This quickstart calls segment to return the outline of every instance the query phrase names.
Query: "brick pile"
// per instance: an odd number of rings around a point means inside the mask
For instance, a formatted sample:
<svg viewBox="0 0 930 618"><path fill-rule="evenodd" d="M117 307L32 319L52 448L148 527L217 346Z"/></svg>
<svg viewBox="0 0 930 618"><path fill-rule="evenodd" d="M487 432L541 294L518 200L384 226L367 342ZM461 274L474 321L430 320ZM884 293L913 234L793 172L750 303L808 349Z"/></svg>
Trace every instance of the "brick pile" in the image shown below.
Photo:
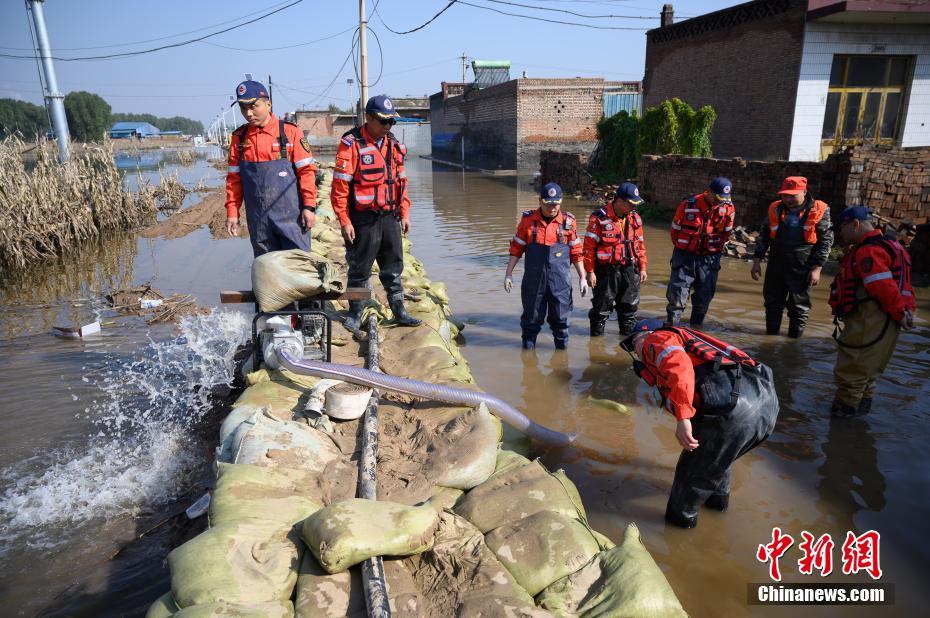
<svg viewBox="0 0 930 618"><path fill-rule="evenodd" d="M930 216L930 148L903 148L871 146L854 149L849 153L850 173L847 185L846 198L849 203L860 203L869 207L874 212L892 221L907 221L914 224L927 223Z"/></svg>
<svg viewBox="0 0 930 618"><path fill-rule="evenodd" d="M540 183L554 182L560 185L564 193L586 193L591 187L591 177L586 170L588 163L588 156L583 154L561 152L547 150L540 152Z"/></svg>

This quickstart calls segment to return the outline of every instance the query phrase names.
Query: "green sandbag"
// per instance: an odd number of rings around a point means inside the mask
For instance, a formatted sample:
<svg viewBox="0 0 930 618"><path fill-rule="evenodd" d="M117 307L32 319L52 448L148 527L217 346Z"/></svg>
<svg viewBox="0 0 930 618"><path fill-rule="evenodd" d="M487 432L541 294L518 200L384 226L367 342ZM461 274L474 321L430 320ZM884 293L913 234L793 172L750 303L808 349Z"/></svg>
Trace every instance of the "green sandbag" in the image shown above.
<svg viewBox="0 0 930 618"><path fill-rule="evenodd" d="M534 461L529 464L496 475L467 493L456 505L455 511L467 519L485 533L503 525L508 524L541 511L550 511L586 521L586 517L581 500L574 485L561 470L553 474L548 472L540 462Z"/></svg>
<svg viewBox="0 0 930 618"><path fill-rule="evenodd" d="M297 577L302 545L296 533L288 526L272 523L244 521L214 526L173 550L168 556L173 597L180 608L209 603L225 603L245 605L287 601L291 596Z"/></svg>
<svg viewBox="0 0 930 618"><path fill-rule="evenodd" d="M465 493L459 489L438 486L433 489L433 493L429 499L429 503L435 507L438 511L445 509L451 509L459 498Z"/></svg>
<svg viewBox="0 0 930 618"><path fill-rule="evenodd" d="M500 427L483 402L476 408L458 416L439 428L428 450L431 454L423 469L423 474L432 482L441 486L464 490L468 490L485 481L494 472L500 436Z"/></svg>
<svg viewBox="0 0 930 618"><path fill-rule="evenodd" d="M174 615L179 610L175 602L170 591L157 599L148 609L144 618L168 618Z"/></svg>
<svg viewBox="0 0 930 618"><path fill-rule="evenodd" d="M250 405L257 408L268 407L276 418L283 420L290 420L304 391L295 384L289 384L271 380L267 380L256 383L245 390L233 404L233 408L245 405Z"/></svg>
<svg viewBox="0 0 930 618"><path fill-rule="evenodd" d="M498 453L494 472L490 478L493 478L529 464L532 462L522 455L518 453L501 448Z"/></svg>
<svg viewBox="0 0 930 618"><path fill-rule="evenodd" d="M250 520L268 521L288 525L299 523L322 507L320 499L311 499L310 494L317 486L315 481L320 472L285 468L272 468L242 464L230 464L219 462L217 466L217 481L209 509L209 520L211 526Z"/></svg>
<svg viewBox="0 0 930 618"><path fill-rule="evenodd" d="M601 550L586 525L574 518L550 511L540 511L535 514L491 531L485 538L487 544L527 593L534 596L553 582L579 569Z"/></svg>
<svg viewBox="0 0 930 618"><path fill-rule="evenodd" d="M623 542L614 549L600 553L581 569L553 583L535 598L539 606L558 615L579 616L586 618L622 616L634 616L648 618L683 617L687 616L666 578L642 543L637 525L630 523L625 532Z"/></svg>
<svg viewBox="0 0 930 618"><path fill-rule="evenodd" d="M419 507L412 507L397 503L373 501L355 498L326 507L307 518L302 525L301 536L321 565L329 573L340 572L373 556L403 556L420 553L430 548L433 542L433 534L438 523L438 512L430 503Z"/></svg>
<svg viewBox="0 0 930 618"><path fill-rule="evenodd" d="M221 603L212 603L193 606L184 609L174 614L175 617L186 618L293 618L294 614L293 604L289 601L248 605L241 605Z"/></svg>
<svg viewBox="0 0 930 618"><path fill-rule="evenodd" d="M322 293L344 291L344 284L335 265L328 260L298 249L274 251L258 256L253 262L251 275L253 291L261 311L277 311L294 302Z"/></svg>

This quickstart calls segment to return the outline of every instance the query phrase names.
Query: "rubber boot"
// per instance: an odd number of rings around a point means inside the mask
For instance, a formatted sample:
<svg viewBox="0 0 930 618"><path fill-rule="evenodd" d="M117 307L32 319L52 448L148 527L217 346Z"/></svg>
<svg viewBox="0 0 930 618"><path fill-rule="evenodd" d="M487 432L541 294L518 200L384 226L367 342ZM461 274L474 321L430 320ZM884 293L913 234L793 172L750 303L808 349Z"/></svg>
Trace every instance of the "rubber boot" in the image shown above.
<svg viewBox="0 0 930 618"><path fill-rule="evenodd" d="M682 528L688 529L696 527L697 521L697 515L688 517L679 513L675 513L667 509L665 515L666 522Z"/></svg>
<svg viewBox="0 0 930 618"><path fill-rule="evenodd" d="M527 350L534 350L536 346L535 339L530 339L522 338L522 349Z"/></svg>
<svg viewBox="0 0 930 618"><path fill-rule="evenodd" d="M831 416L838 418L852 418L859 415L859 411L857 407L854 407L834 399L831 408Z"/></svg>
<svg viewBox="0 0 930 618"><path fill-rule="evenodd" d="M635 321L631 321L629 322L624 322L619 324L619 332L621 339L625 338L631 334L632 334Z"/></svg>
<svg viewBox="0 0 930 618"><path fill-rule="evenodd" d="M729 502L729 494L714 494L709 497L705 503L705 506L710 509L720 511L722 512L727 510Z"/></svg>
<svg viewBox="0 0 930 618"><path fill-rule="evenodd" d="M860 401L857 411L857 416L863 416L869 414L871 410L873 401L873 397L863 397Z"/></svg>
<svg viewBox="0 0 930 618"><path fill-rule="evenodd" d="M679 321L680 317L680 313L678 312L667 311L667 318L663 325L668 326L675 326L678 321Z"/></svg>
<svg viewBox="0 0 930 618"><path fill-rule="evenodd" d="M402 296L398 296L389 300L389 304L394 317L394 323L400 326L411 327L417 326L421 324L421 320L413 317L407 312L404 305Z"/></svg>
<svg viewBox="0 0 930 618"><path fill-rule="evenodd" d="M780 312L776 315L766 313L766 335L779 335L782 321L782 315Z"/></svg>
<svg viewBox="0 0 930 618"><path fill-rule="evenodd" d="M803 335L804 329L804 324L800 322L789 318L789 323L787 336L790 338L799 338Z"/></svg>
<svg viewBox="0 0 930 618"><path fill-rule="evenodd" d="M360 316L362 304L361 301L349 301L349 310L345 317L343 324L348 329L352 331L358 331L360 328Z"/></svg>
<svg viewBox="0 0 930 618"><path fill-rule="evenodd" d="M604 335L605 331L606 321L591 321L590 324L590 337L599 337Z"/></svg>
<svg viewBox="0 0 930 618"><path fill-rule="evenodd" d="M707 313L700 313L692 311L689 321L689 326L693 328L700 328L703 324L706 314Z"/></svg>
<svg viewBox="0 0 930 618"><path fill-rule="evenodd" d="M554 343L555 349L560 350L565 350L567 347L567 338L563 339L559 339L555 338Z"/></svg>

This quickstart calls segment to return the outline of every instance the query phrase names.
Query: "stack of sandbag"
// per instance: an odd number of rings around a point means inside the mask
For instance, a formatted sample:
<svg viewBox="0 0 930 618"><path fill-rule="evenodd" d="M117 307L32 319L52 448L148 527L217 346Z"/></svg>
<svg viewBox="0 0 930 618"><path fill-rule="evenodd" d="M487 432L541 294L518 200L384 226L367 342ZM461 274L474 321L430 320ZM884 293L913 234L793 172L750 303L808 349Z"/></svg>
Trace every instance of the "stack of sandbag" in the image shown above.
<svg viewBox="0 0 930 618"><path fill-rule="evenodd" d="M345 284L340 269L327 258L314 252L310 253L297 249L282 251L273 251L262 255L255 259L252 266L252 288L261 311L277 311L297 301L323 293L345 291Z"/></svg>

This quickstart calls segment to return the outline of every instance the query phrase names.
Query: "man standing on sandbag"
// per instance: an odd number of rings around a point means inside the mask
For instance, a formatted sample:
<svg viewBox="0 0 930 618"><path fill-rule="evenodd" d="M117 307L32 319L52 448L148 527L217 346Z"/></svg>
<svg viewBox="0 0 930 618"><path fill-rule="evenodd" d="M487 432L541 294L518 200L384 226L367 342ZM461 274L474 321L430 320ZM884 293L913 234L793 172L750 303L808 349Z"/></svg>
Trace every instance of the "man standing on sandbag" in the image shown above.
<svg viewBox="0 0 930 618"><path fill-rule="evenodd" d="M310 245L309 229L315 224L316 196L316 166L308 142L297 125L278 119L272 112L271 102L264 86L259 82L248 80L239 84L236 90L236 101L246 122L233 133L230 143L226 184L226 230L231 237L239 234L239 207L244 201L250 239L255 257L271 251L298 249L309 251Z"/></svg>
<svg viewBox="0 0 930 618"><path fill-rule="evenodd" d="M696 330L682 327L665 327L659 319L648 319L636 323L632 334L621 343L622 348L634 355L633 369L644 382L657 388L662 398L662 406L678 419L675 435L683 450L679 458L665 515L666 522L685 528L696 527L699 506L721 511L728 508L730 488L730 469L733 462L763 442L773 432L779 409L771 369L735 347Z"/></svg>
<svg viewBox="0 0 930 618"><path fill-rule="evenodd" d="M410 203L404 166L406 147L390 132L398 115L391 100L385 95L370 97L366 105L365 124L344 134L337 151L331 191L331 204L339 222L345 243L348 268L348 287L367 287L375 259L379 266L379 278L385 290L395 323L401 326L417 326L421 321L409 315L404 305L401 275L404 268L402 236L408 233L410 228L409 211ZM349 310L344 323L349 330L358 330L360 326L361 301L349 301Z"/></svg>
<svg viewBox="0 0 930 618"><path fill-rule="evenodd" d="M522 349L534 350L543 321L547 319L552 331L556 349L566 349L568 337L568 319L572 308L571 267L577 272L582 296L588 292L582 265L582 238L578 238L575 217L570 213L561 212L562 190L557 183L549 183L542 187L538 209L524 212L515 235L510 243L510 257L506 270L504 288L509 294L512 288L512 273L519 259L525 255L526 259L521 289L523 312L521 316Z"/></svg>

